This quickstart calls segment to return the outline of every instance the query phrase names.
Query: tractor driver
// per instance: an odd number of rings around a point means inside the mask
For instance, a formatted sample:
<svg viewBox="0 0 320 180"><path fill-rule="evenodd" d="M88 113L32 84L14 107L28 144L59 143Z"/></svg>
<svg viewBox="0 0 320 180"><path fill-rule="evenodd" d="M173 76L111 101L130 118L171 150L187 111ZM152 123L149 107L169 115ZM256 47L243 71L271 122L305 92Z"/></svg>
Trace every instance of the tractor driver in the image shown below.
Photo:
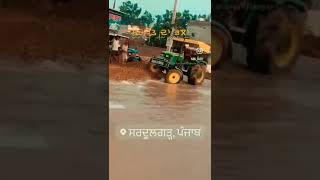
<svg viewBox="0 0 320 180"><path fill-rule="evenodd" d="M189 46L189 44L185 44L184 53L184 57L185 61L191 61L191 59L195 54L195 49Z"/></svg>
<svg viewBox="0 0 320 180"><path fill-rule="evenodd" d="M191 61L191 56L192 52L191 54L191 48L190 50L189 44L185 44L184 49L184 57L185 61Z"/></svg>

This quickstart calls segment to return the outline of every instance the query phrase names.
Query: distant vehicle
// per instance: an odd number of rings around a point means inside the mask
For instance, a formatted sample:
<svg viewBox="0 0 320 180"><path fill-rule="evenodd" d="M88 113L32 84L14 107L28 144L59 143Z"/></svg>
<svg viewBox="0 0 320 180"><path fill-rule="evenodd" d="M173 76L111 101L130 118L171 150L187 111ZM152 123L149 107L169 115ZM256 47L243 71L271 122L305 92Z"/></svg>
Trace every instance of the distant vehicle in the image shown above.
<svg viewBox="0 0 320 180"><path fill-rule="evenodd" d="M139 55L139 51L136 49L132 48L128 48L128 58L127 62L141 62L142 60L142 59Z"/></svg>
<svg viewBox="0 0 320 180"><path fill-rule="evenodd" d="M139 55L139 51L137 49L133 48L128 48L128 58L127 62L138 62L142 61L142 59ZM113 38L118 37L121 39L126 39L130 40L130 38L126 36L114 33L109 33L109 50L111 53L111 49L112 43ZM130 46L130 41L129 44Z"/></svg>

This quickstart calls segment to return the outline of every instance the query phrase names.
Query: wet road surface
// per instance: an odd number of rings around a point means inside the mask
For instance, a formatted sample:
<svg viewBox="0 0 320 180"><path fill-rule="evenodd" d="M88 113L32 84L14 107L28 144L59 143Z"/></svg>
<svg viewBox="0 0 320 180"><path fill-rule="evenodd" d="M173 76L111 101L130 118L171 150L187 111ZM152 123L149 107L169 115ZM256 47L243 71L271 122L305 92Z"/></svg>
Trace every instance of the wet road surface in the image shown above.
<svg viewBox="0 0 320 180"><path fill-rule="evenodd" d="M223 70L216 72L212 97L213 113L213 161L211 166L210 143L211 138L209 131L205 131L204 139L190 140L163 141L155 140L122 140L116 135L118 127L132 124L149 126L150 124L167 125L195 124L210 127L211 123L210 116L211 95L208 86L192 89L183 86L178 88L157 82L151 82L133 85L129 83L122 83L111 86L110 93L117 96L111 96L109 101L110 109L110 179L118 179L174 179L209 179L212 165L215 179L223 180L236 179L300 179L319 179L318 165L320 148L319 143L319 123L320 61L303 57L291 74L279 77L258 75L234 66L224 66ZM1 63L0 76L2 84L0 110L0 139L1 179L18 179L29 177L36 179L101 179L104 165L100 155L104 153L103 128L105 124L105 95L103 91L104 69L75 71L60 69L49 71L32 67L28 68L13 66L9 68Z"/></svg>
<svg viewBox="0 0 320 180"><path fill-rule="evenodd" d="M232 65L227 65L221 70L216 72L213 88L213 138L213 160L212 164L214 171L214 179L221 180L251 180L255 179L264 180L280 180L287 179L291 180L310 179L315 180L320 178L319 168L320 156L320 124L319 120L320 116L320 60L301 57L293 71L289 75L269 76L258 75Z"/></svg>
<svg viewBox="0 0 320 180"><path fill-rule="evenodd" d="M110 180L128 179L135 180L147 180L151 179L156 180L170 179L181 180L192 180L196 179L207 180L211 179L211 92L211 85L210 81L205 82L203 86L192 86L184 83L177 85L167 84L161 81L149 81L141 83L115 82L110 81L109 103L110 117L109 148ZM189 126L192 128L201 128L201 138L190 138L169 140L161 139L127 139L121 138L118 131L122 128L176 128Z"/></svg>
<svg viewBox="0 0 320 180"><path fill-rule="evenodd" d="M105 162L103 154L106 150L103 148L106 141L106 133L102 134L106 119L105 101L106 97L103 91L103 84L105 81L105 68L95 69L81 70L65 65L58 65L50 62L35 66L27 66L20 64L14 64L0 61L0 80L1 84L0 93L0 164L1 168L0 179L63 180L78 179L76 180L103 179L105 176L104 172Z"/></svg>

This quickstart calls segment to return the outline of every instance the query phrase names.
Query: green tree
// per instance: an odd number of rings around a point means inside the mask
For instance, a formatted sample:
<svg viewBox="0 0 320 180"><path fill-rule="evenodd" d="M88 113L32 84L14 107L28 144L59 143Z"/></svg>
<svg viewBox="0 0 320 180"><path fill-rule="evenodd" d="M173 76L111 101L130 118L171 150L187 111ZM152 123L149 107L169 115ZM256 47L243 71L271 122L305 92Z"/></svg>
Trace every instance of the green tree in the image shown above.
<svg viewBox="0 0 320 180"><path fill-rule="evenodd" d="M193 16L192 15L189 11L190 10L184 10L179 17L177 15L178 20L177 18L177 27L182 29L186 29L187 27L188 22L191 20L192 20Z"/></svg>
<svg viewBox="0 0 320 180"><path fill-rule="evenodd" d="M164 48L166 44L166 37L160 36L160 34L161 30L166 29L170 29L171 27L171 23L172 11L170 15L170 11L167 10L165 14L161 15L156 15L155 18L155 23L153 27L157 35L158 36L152 36L149 41L148 44L149 45L158 47L162 47Z"/></svg>
<svg viewBox="0 0 320 180"><path fill-rule="evenodd" d="M147 11L145 11L143 15L139 18L140 23L138 23L144 26L149 27L150 27L150 26L154 21L154 19L151 13Z"/></svg>
<svg viewBox="0 0 320 180"><path fill-rule="evenodd" d="M155 18L156 19L153 28L155 31L157 35L158 36L152 36L149 41L148 44L149 45L159 47L165 47L165 43L164 39L159 36L161 29L162 29L164 20L163 21L163 16L159 15L156 15Z"/></svg>
<svg viewBox="0 0 320 180"><path fill-rule="evenodd" d="M211 22L211 12L210 14L206 16L205 20L209 22Z"/></svg>
<svg viewBox="0 0 320 180"><path fill-rule="evenodd" d="M164 14L155 16L155 23L153 27L153 28L158 36L154 36L150 38L149 45L160 47L165 47L167 38L159 36L161 30L164 29L170 29L171 31L172 25L172 20L173 12L168 10L166 10L166 12ZM177 12L176 17L175 28L178 29L186 29L187 27L188 22L191 20L195 20L197 19L197 15L192 15L189 10L185 10L181 12Z"/></svg>
<svg viewBox="0 0 320 180"><path fill-rule="evenodd" d="M164 28L171 28L172 26L172 20L173 12L168 10L166 10L165 14L162 15L162 19L163 23L162 24Z"/></svg>
<svg viewBox="0 0 320 180"><path fill-rule="evenodd" d="M140 9L137 3L134 3L134 4L130 1L126 1L128 2L123 2L121 6L119 8L121 12L125 13L122 20L123 24L127 24L131 25L135 24L136 25L141 25L139 17L142 11L141 7Z"/></svg>
<svg viewBox="0 0 320 180"><path fill-rule="evenodd" d="M192 20L197 20L197 15L192 15L191 21Z"/></svg>
<svg viewBox="0 0 320 180"><path fill-rule="evenodd" d="M166 43L166 37L163 37L159 36L161 30L164 29L171 29L172 27L172 18L173 12L168 10L167 9L165 13L164 14L155 16L155 23L153 27L157 35L158 36L152 36L148 42L149 45L160 47L165 47ZM189 10L185 10L181 12L177 12L176 17L175 28L178 29L187 29L188 23L191 20L199 20L199 18L202 18L206 20L206 21L210 21L211 19L211 15L204 15L206 14L199 15L191 14ZM195 35L193 34L192 33L191 37Z"/></svg>
<svg viewBox="0 0 320 180"><path fill-rule="evenodd" d="M159 15L154 16L156 17L156 24L161 24L163 21L162 17L163 16Z"/></svg>

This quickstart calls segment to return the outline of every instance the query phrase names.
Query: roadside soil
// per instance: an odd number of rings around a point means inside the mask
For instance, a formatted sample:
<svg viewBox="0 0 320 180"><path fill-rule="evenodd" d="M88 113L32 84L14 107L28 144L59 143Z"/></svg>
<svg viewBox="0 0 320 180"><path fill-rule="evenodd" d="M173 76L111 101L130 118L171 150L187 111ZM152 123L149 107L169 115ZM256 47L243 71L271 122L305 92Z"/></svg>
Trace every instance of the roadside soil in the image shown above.
<svg viewBox="0 0 320 180"><path fill-rule="evenodd" d="M51 61L55 63L71 65L81 69L91 65L107 65L108 54L107 43L107 26L104 22L104 15L99 13L89 16L89 10L84 8L70 5L56 9L50 13L46 13L29 8L18 8L2 9L0 13L0 26L6 28L0 28L0 58L9 60L6 64L22 63L25 66L40 64L47 61ZM136 48L140 51L140 54L144 61L142 64L132 63L125 65L111 64L109 68L109 78L116 80L146 80L151 78L150 74L146 71L145 63L153 56L159 55L164 49L145 46L140 43L132 41L131 47ZM71 8L71 14L67 13Z"/></svg>
<svg viewBox="0 0 320 180"><path fill-rule="evenodd" d="M2 28L0 28L0 56L14 58L27 63L32 63L46 60L57 61L67 61L70 63L78 64L93 63L104 63L107 55L105 41L106 43L106 26L103 22L103 17L102 13L98 16L83 17L83 14L88 14L87 10L81 7L72 7L69 15L65 15L68 7L57 8L54 12L43 12L30 8L15 8L1 9L0 16L0 24Z"/></svg>
<svg viewBox="0 0 320 180"><path fill-rule="evenodd" d="M109 80L116 80L120 81L123 80L136 81L140 81L152 79L151 75L147 70L147 64L143 62L144 63L139 63L131 62L133 63L125 64L109 64Z"/></svg>
<svg viewBox="0 0 320 180"><path fill-rule="evenodd" d="M132 62L125 64L113 63L109 64L109 80L123 80L136 81L140 81L152 79L159 79L156 77L152 76L148 70L148 64L150 60L151 57L159 55L165 49L159 48L139 45L139 44L133 41L130 43L130 47L135 48L139 50L139 53L143 61L141 62Z"/></svg>

